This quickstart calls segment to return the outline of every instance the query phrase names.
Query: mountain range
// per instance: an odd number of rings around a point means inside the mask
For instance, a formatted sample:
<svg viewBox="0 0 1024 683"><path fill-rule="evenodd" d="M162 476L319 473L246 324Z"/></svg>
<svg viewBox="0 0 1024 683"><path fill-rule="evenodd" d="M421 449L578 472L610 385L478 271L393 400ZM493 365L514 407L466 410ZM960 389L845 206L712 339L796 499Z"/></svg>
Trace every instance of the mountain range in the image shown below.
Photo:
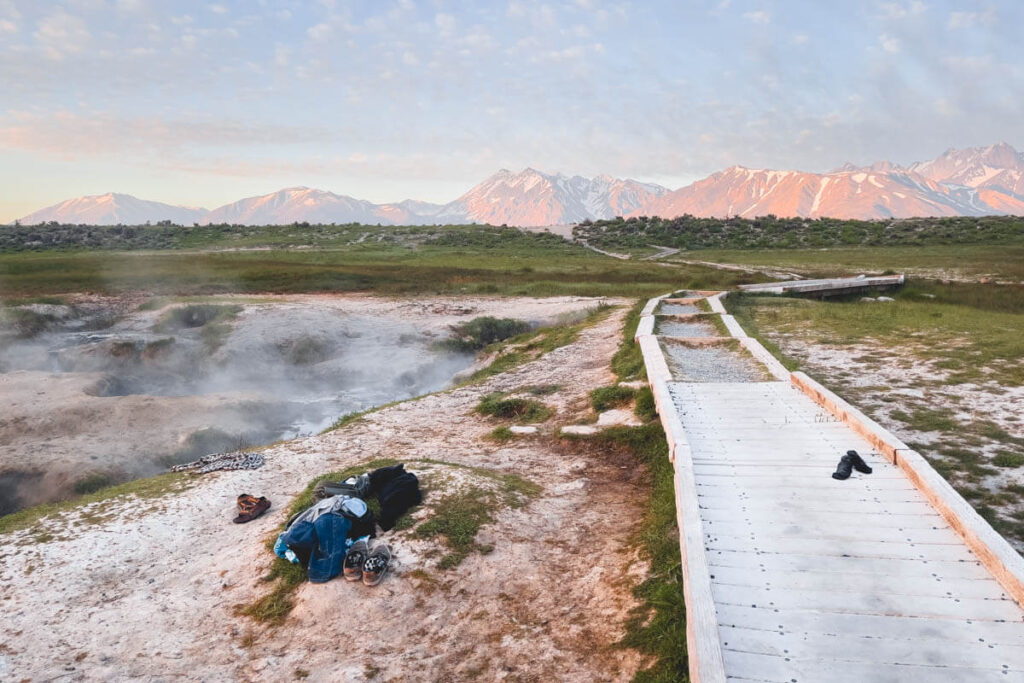
<svg viewBox="0 0 1024 683"><path fill-rule="evenodd" d="M902 166L882 161L867 167L844 166L825 173L755 169L733 166L672 192L659 185L601 175L594 178L545 173L528 167L521 172L499 171L452 202L440 204L411 200L382 205L318 189L295 187L237 201L212 210L163 204L116 193L72 199L25 216L19 222L25 225L51 221L69 224L136 224L169 220L173 223L289 224L294 222L391 224L398 225L482 223L531 227L564 224L623 216L654 215L669 218L686 214L709 217L753 217L763 215L871 219L934 216L1009 214L1024 215L1024 155L1005 143L982 147L950 149L935 159Z"/></svg>

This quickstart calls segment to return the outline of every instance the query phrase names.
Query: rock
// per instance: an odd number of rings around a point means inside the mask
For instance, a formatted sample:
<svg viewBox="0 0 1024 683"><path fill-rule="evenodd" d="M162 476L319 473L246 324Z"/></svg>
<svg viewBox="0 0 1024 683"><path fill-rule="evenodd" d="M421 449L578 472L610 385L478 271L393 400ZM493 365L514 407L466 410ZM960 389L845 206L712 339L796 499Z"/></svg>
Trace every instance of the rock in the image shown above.
<svg viewBox="0 0 1024 683"><path fill-rule="evenodd" d="M638 390L648 386L648 382L645 380L634 380L630 381L619 382L619 385L629 387L633 389Z"/></svg>
<svg viewBox="0 0 1024 683"><path fill-rule="evenodd" d="M519 434L523 435L530 434L535 434L538 432L538 428L535 426L514 425L509 427L509 431L514 434Z"/></svg>
<svg viewBox="0 0 1024 683"><path fill-rule="evenodd" d="M878 296L880 297L877 297L876 301L881 302L890 302L894 301L894 298L890 297L882 296Z"/></svg>
<svg viewBox="0 0 1024 683"><path fill-rule="evenodd" d="M561 432L565 434L586 435L591 435L597 433L599 430L595 425L570 425L562 427Z"/></svg>
<svg viewBox="0 0 1024 683"><path fill-rule="evenodd" d="M599 415L597 424L599 427L610 426L638 426L642 424L632 411L625 409L613 409L604 412Z"/></svg>
<svg viewBox="0 0 1024 683"><path fill-rule="evenodd" d="M877 300L871 297L861 297L860 302L874 302Z"/></svg>
<svg viewBox="0 0 1024 683"><path fill-rule="evenodd" d="M936 295L928 293L922 293L921 296L927 298L931 299L935 299Z"/></svg>

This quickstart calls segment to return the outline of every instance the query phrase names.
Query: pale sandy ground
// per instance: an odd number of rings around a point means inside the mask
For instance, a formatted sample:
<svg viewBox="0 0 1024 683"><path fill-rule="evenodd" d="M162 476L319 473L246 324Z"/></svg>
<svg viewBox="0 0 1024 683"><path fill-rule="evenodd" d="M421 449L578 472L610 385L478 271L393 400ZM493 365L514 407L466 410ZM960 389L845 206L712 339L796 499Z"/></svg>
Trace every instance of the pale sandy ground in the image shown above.
<svg viewBox="0 0 1024 683"><path fill-rule="evenodd" d="M958 434L935 431L918 431L891 415L896 410L911 413L916 409L950 411L958 423L969 424L975 421L991 421L1015 438L1024 438L1024 387L1000 385L996 382L951 384L946 381L951 372L930 362L922 362L909 342L902 348L881 347L867 339L865 343L839 347L814 344L793 336L773 334L772 338L786 355L800 360L802 369L836 389L884 426L894 432L905 442L919 447L929 456L935 455L928 447L956 444ZM1024 485L1024 468L997 468L998 474L984 481L989 490L996 490L1010 484ZM1007 445L991 440L983 446L971 447L983 458L992 458ZM992 507L1009 518L1013 517L1014 506L991 503ZM1024 540L1010 539L1011 545L1024 554Z"/></svg>
<svg viewBox="0 0 1024 683"><path fill-rule="evenodd" d="M380 681L535 680L628 681L642 661L635 651L614 648L634 600L630 590L645 571L626 541L639 522L637 467L630 462L611 462L561 446L551 435L556 425L578 421L587 411L586 392L614 381L608 366L620 337L622 309L605 321L583 332L579 341L480 385L436 394L381 410L340 430L271 447L261 470L207 474L185 493L139 504L124 499L106 510L114 518L97 524L75 523L82 513L70 513L47 525L65 539L36 543L28 531L8 534L0 564L0 680L287 680L308 671L310 680ZM544 486L541 494L523 509L504 511L478 535L478 542L495 544L492 554L471 556L454 572L436 568L437 542L411 539L406 531L384 534L396 555L397 570L375 589L339 580L299 588L297 607L282 627L269 630L233 613L234 605L250 602L268 589L261 580L272 560L263 542L284 519L284 507L314 476L374 457L392 457L410 461L429 458L517 473ZM537 384L558 384L564 388L542 399L558 411L539 434L498 446L485 438L496 424L471 412L483 394ZM245 525L231 524L235 497L242 492L268 496L275 505L267 516ZM497 302L456 300L413 305L397 301L383 305L419 314L462 315L465 305L494 312ZM431 486L455 486L467 476L463 471L423 465ZM523 305L540 314L553 313L572 302L541 301ZM524 316L503 300L502 312ZM428 513L429 495L419 515Z"/></svg>
<svg viewBox="0 0 1024 683"><path fill-rule="evenodd" d="M273 396L238 390L179 397L140 395L100 397L86 393L103 375L91 372L55 373L25 370L0 374L0 472L16 470L43 474L22 492L27 503L44 502L68 493L74 481L90 472L115 470L137 475L157 472L157 459L177 451L194 432L212 427L233 435L252 427L251 407L254 402L272 400ZM218 296L211 299L228 302L236 299L246 307L242 317L258 317L272 311L278 321L289 314L302 315L316 309L376 319L395 328L394 335L411 328L438 337L445 335L449 325L485 315L548 323L595 306L603 299L575 297L533 298L463 297L434 297L419 299L394 299L364 295L321 295L261 296L255 303L251 297ZM127 313L116 329L127 334L149 331L162 311ZM93 304L125 309L121 301L92 299Z"/></svg>

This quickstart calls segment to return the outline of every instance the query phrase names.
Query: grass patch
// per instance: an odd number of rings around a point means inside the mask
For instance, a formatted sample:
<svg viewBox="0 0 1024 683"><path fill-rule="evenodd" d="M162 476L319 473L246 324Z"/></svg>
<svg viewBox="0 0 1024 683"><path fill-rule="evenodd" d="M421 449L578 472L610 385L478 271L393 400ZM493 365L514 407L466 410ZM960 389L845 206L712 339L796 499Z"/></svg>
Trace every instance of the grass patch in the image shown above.
<svg viewBox="0 0 1024 683"><path fill-rule="evenodd" d="M547 420L553 413L552 409L543 403L532 399L516 398L505 398L505 394L499 393L492 393L484 397L474 410L479 414L504 419L509 419L529 423L541 422Z"/></svg>
<svg viewBox="0 0 1024 683"><path fill-rule="evenodd" d="M42 523L53 520L64 513L73 511L83 506L96 503L113 503L122 498L130 496L140 500L150 500L179 493L191 487L195 480L184 473L166 473L153 477L136 480L102 488L72 499L39 505L0 517L0 534L27 529L38 529L42 532Z"/></svg>
<svg viewBox="0 0 1024 683"><path fill-rule="evenodd" d="M634 339L641 315L641 311L646 304L646 300L640 300L630 309L625 318L623 332L623 338L611 361L611 369L618 377L622 381L646 377L646 371L639 344Z"/></svg>
<svg viewBox="0 0 1024 683"><path fill-rule="evenodd" d="M1016 468L1024 465L1024 454L1007 451L1001 451L993 457L992 462L995 466L1006 468Z"/></svg>
<svg viewBox="0 0 1024 683"><path fill-rule="evenodd" d="M890 413L891 417L905 423L916 431L940 431L947 432L957 430L960 424L951 417L948 411L944 411L922 408L918 408L909 414L900 410L895 410Z"/></svg>
<svg viewBox="0 0 1024 683"><path fill-rule="evenodd" d="M645 422L649 422L657 418L657 411L653 392L649 386L645 386L637 390L634 410L636 416Z"/></svg>
<svg viewBox="0 0 1024 683"><path fill-rule="evenodd" d="M438 501L434 508L434 516L416 529L415 536L419 538L429 538L441 535L450 551L439 561L439 567L446 570L456 567L473 551L484 551L487 547L476 544L475 538L480 528L493 520L493 513L495 506L493 493L479 487L471 487L466 490L451 494Z"/></svg>
<svg viewBox="0 0 1024 683"><path fill-rule="evenodd" d="M75 481L73 487L73 491L79 495L94 493L104 488L111 486L114 482L109 474L100 472L92 472Z"/></svg>
<svg viewBox="0 0 1024 683"><path fill-rule="evenodd" d="M109 294L143 291L159 297L228 293L375 292L386 295L435 294L492 294L508 296L606 296L649 297L681 285L717 290L763 278L701 266L687 266L651 269L650 264L607 257L554 235L483 226L286 226L91 227L87 232L70 226L33 226L19 239L19 230L0 236L0 272L4 273L0 296L34 297L81 291ZM267 251L214 251L256 246L269 246ZM369 237L356 244L361 233Z"/></svg>
<svg viewBox="0 0 1024 683"><path fill-rule="evenodd" d="M499 426L490 432L488 436L489 439L497 443L505 443L513 439L515 435L508 426Z"/></svg>
<svg viewBox="0 0 1024 683"><path fill-rule="evenodd" d="M481 350L490 345L530 331L531 325L525 321L508 318L501 319L485 316L451 326L453 337L443 341L440 345L444 348L461 352L471 352Z"/></svg>
<svg viewBox="0 0 1024 683"><path fill-rule="evenodd" d="M528 393L535 396L547 396L555 393L561 389L561 385L553 384L547 384L543 385L535 385L524 387L519 390L524 393Z"/></svg>
<svg viewBox="0 0 1024 683"><path fill-rule="evenodd" d="M614 385L615 386L602 387L592 390L589 394L590 401L594 410L598 412L602 412L627 405L635 398L637 391L631 387L620 385Z"/></svg>

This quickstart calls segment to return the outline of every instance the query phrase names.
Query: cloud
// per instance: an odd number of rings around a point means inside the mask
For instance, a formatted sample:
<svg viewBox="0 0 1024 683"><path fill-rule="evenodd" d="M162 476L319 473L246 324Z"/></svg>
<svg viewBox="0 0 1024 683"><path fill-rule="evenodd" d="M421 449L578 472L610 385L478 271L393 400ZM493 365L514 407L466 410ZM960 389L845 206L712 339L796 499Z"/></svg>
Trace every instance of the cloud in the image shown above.
<svg viewBox="0 0 1024 683"><path fill-rule="evenodd" d="M228 9L224 5L218 4L212 4L207 7L212 13L223 15L228 13Z"/></svg>
<svg viewBox="0 0 1024 683"><path fill-rule="evenodd" d="M924 13L927 9L927 5L920 0L912 0L909 3L891 2L880 3L879 6L885 16L891 19L901 19L908 16L915 16Z"/></svg>
<svg viewBox="0 0 1024 683"><path fill-rule="evenodd" d="M978 24L986 25L991 25L995 20L995 15L994 8L990 7L984 13L955 11L950 14L947 24L947 28L951 30L965 29L970 28Z"/></svg>
<svg viewBox="0 0 1024 683"><path fill-rule="evenodd" d="M107 112L88 116L64 110L45 114L21 111L9 112L6 120L0 119L0 148L11 150L18 149L63 159L132 155L157 158L175 155L185 147L209 148L293 145L327 141L333 138L328 130L303 126L249 123L237 120L169 119L154 117L121 117Z"/></svg>
<svg viewBox="0 0 1024 683"><path fill-rule="evenodd" d="M901 52L902 44L899 39L883 33L879 38L879 43L884 51L891 54L896 54Z"/></svg>
<svg viewBox="0 0 1024 683"><path fill-rule="evenodd" d="M742 15L744 19L752 23L761 24L767 24L771 23L771 13L764 11L754 11L750 12L747 12Z"/></svg>
<svg viewBox="0 0 1024 683"><path fill-rule="evenodd" d="M318 42L327 40L333 33L333 28L327 23L319 23L307 29L307 34L310 39Z"/></svg>
<svg viewBox="0 0 1024 683"><path fill-rule="evenodd" d="M13 22L5 19L0 19L0 33L16 33L18 29L17 25Z"/></svg>
<svg viewBox="0 0 1024 683"><path fill-rule="evenodd" d="M450 37L454 34L456 27L456 19L452 14L438 13L435 17L435 24L437 27L442 38L446 38Z"/></svg>
<svg viewBox="0 0 1024 683"><path fill-rule="evenodd" d="M40 21L33 36L43 49L46 55L53 60L61 60L67 54L81 53L93 40L85 22L80 18L59 10Z"/></svg>

